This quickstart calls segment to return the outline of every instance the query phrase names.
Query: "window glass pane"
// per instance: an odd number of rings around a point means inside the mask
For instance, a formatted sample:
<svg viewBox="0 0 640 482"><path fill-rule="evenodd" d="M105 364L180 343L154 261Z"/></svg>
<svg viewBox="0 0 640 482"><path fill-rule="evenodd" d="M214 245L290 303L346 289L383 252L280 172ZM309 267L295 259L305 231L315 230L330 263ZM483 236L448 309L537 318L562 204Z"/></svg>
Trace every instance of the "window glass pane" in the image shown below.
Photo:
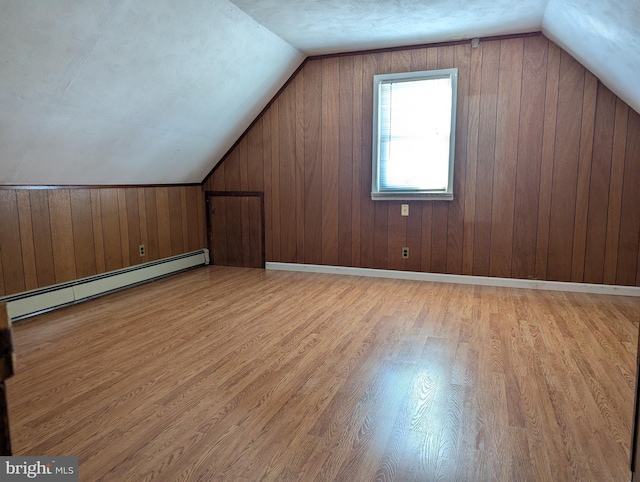
<svg viewBox="0 0 640 482"><path fill-rule="evenodd" d="M452 102L452 83L450 77L405 81L394 81L381 83L379 95L379 134L380 190L414 190L447 191L449 181L449 169Z"/></svg>

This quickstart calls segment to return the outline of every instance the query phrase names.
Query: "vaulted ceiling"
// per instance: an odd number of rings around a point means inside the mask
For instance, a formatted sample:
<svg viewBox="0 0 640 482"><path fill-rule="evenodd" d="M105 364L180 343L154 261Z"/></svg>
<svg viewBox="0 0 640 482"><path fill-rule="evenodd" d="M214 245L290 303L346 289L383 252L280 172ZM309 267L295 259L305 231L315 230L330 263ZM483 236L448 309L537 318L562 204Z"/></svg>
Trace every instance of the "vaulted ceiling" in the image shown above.
<svg viewBox="0 0 640 482"><path fill-rule="evenodd" d="M468 0L181 0L0 0L0 184L145 184L200 182L308 55L540 31L579 60L636 111L640 111L640 89L636 88L640 67L640 3L636 0L495 0L491 3Z"/></svg>

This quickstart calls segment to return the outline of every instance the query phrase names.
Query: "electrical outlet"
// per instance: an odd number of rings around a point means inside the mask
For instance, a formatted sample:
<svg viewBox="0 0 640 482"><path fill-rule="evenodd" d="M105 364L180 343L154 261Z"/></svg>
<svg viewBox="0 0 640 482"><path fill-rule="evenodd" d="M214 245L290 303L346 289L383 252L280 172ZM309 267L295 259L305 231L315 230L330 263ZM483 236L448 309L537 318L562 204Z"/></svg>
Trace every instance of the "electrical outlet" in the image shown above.
<svg viewBox="0 0 640 482"><path fill-rule="evenodd" d="M408 258L409 256L409 248L407 247L403 247L402 250L402 258Z"/></svg>
<svg viewBox="0 0 640 482"><path fill-rule="evenodd" d="M404 216L408 216L409 214L409 205L407 204L402 204L401 207L401 215Z"/></svg>
<svg viewBox="0 0 640 482"><path fill-rule="evenodd" d="M140 257L144 257L146 253L145 252L145 248L144 244L140 244L142 245L139 245L139 253Z"/></svg>

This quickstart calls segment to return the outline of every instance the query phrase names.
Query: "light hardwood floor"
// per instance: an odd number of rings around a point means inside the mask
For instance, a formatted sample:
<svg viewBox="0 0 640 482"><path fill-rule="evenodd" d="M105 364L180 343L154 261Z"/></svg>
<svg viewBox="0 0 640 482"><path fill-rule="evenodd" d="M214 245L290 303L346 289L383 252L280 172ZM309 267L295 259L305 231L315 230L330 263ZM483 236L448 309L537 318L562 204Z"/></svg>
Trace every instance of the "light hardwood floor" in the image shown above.
<svg viewBox="0 0 640 482"><path fill-rule="evenodd" d="M79 455L81 481L163 480L288 481L446 480L473 481L629 481L628 465L640 299L313 274L291 273L236 268L206 267L14 324L14 338L18 360L17 373L8 383L13 448L16 455Z"/></svg>

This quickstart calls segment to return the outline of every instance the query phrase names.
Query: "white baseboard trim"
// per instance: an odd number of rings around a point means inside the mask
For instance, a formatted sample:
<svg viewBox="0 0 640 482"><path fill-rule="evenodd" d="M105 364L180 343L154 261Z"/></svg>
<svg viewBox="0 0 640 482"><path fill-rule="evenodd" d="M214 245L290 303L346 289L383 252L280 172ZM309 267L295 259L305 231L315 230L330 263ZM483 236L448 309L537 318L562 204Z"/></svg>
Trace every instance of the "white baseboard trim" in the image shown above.
<svg viewBox="0 0 640 482"><path fill-rule="evenodd" d="M90 299L133 286L154 280L198 266L209 264L209 253L206 248L196 251L109 272L60 284L7 296L0 298L0 302L7 304L11 322L58 308Z"/></svg>
<svg viewBox="0 0 640 482"><path fill-rule="evenodd" d="M305 272L359 276L436 282L475 285L556 291L640 297L640 287L549 281L476 276L444 274L376 269L290 263L266 262L266 269L271 270Z"/></svg>

